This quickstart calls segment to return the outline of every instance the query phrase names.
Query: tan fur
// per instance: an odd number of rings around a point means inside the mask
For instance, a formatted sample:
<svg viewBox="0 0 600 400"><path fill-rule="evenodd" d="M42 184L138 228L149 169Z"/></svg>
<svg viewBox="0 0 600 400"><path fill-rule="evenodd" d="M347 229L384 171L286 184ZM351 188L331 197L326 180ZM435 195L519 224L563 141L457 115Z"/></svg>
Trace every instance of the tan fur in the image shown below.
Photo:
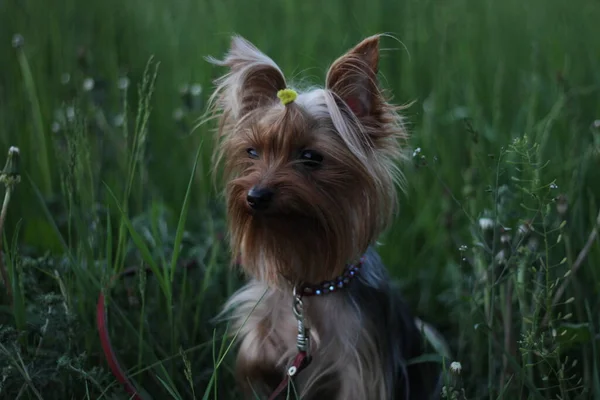
<svg viewBox="0 0 600 400"><path fill-rule="evenodd" d="M383 366L378 357L378 351L371 339L371 329L353 306L343 304L338 293L320 298L308 298L304 300L311 336L313 361L299 376L295 384L300 387L299 398L309 398L319 387L314 385L333 384L329 381L318 381L332 371L345 381L337 390L337 400L383 400L388 398L384 384L382 370ZM257 281L252 281L229 300L225 309L232 312L232 324L233 334L237 333L240 344L238 356L238 376L252 376L256 369L273 369L283 376L289 363L294 357L297 351L295 341L297 330L296 320L291 312L292 298L291 293L277 290Z"/></svg>

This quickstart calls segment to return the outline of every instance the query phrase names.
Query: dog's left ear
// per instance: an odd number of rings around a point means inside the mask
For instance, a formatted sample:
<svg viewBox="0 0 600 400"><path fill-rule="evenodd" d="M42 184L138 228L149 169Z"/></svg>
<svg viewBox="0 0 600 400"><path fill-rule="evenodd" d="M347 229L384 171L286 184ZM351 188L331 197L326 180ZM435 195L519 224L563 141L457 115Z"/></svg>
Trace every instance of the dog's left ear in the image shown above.
<svg viewBox="0 0 600 400"><path fill-rule="evenodd" d="M257 108L278 101L277 92L286 88L286 82L283 73L274 61L262 52L250 42L240 36L236 35L232 37L230 48L224 60L217 60L210 56L207 60L216 65L227 67L229 71L215 81L217 87L211 100L216 100L216 106L230 115L233 119L238 120Z"/></svg>
<svg viewBox="0 0 600 400"><path fill-rule="evenodd" d="M326 81L326 87L340 97L349 107L358 118L369 116L372 112L377 104L378 96L377 78L379 59L379 36L377 35L365 39L334 62L331 66L327 74Z"/></svg>

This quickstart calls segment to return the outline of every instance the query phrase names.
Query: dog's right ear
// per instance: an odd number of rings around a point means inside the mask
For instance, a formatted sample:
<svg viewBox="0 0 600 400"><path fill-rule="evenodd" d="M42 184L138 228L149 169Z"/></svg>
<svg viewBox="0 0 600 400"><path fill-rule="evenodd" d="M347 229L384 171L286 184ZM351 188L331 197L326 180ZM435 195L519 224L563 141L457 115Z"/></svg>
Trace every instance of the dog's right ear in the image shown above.
<svg viewBox="0 0 600 400"><path fill-rule="evenodd" d="M378 97L377 78L379 59L379 35L375 35L365 39L334 62L331 66L327 74L326 83L327 88L338 95L348 106L357 117L361 118L369 116L376 110L378 105L381 101Z"/></svg>
<svg viewBox="0 0 600 400"><path fill-rule="evenodd" d="M281 70L273 60L264 54L248 41L240 36L233 36L230 48L223 61L209 57L208 62L229 68L227 73L215 81L217 87L210 102L215 101L215 106L236 120L238 120L257 108L278 100L277 92L286 87L285 79Z"/></svg>

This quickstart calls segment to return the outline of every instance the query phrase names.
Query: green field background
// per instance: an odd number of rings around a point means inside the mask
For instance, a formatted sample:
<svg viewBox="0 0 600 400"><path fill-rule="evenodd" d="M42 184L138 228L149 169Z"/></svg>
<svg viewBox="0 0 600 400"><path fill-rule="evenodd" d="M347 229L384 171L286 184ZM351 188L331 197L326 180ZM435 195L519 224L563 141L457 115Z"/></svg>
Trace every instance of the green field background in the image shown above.
<svg viewBox="0 0 600 400"><path fill-rule="evenodd" d="M64 195L64 177L59 166L71 162L61 123L66 108L74 105L86 117L88 191L80 194L81 207L108 207L115 218L119 215L107 186L120 198L127 175L126 150L122 148L123 92L118 83L127 76L127 123L134 125L139 99L137 89L150 56L159 64L142 159L144 178L136 178L127 209L131 219L162 215L165 233L176 229L198 146L203 145L190 191L187 228L195 243L213 242L223 228L221 181L214 186L210 178L213 124L194 127L212 90L212 80L224 72L205 61L206 56L222 57L234 32L246 37L276 61L289 79L323 84L329 63L363 38L376 33L388 33L398 40L382 38L381 81L399 104L413 103L405 112L415 157L405 168L407 191L400 198L400 211L390 231L381 236L379 250L415 313L445 334L454 358L463 361L465 386L473 399L488 392L488 343L475 332L478 316L460 304L475 295L462 285L478 278L463 267L459 246L476 247L473 231L479 229L477 221L493 211L495 187L512 181L509 173L498 173L497 160L516 138L524 136L539 145L540 181L556 184L555 194L568 200L569 247L576 257L594 226L600 198L600 2L587 0L472 1L465 0L275 1L189 0L102 0L78 1L0 0L0 156L12 145L20 148L21 179L10 205L5 233L10 244L19 225L19 252L29 257L66 252L57 229L65 234L70 217ZM577 294L577 315L587 322L585 308L598 315L600 284L600 247L596 240L568 293ZM65 272L65 282L74 296L90 296L76 306L85 335L78 348L92 356L87 365L105 366L94 329L94 304L100 285L93 284L78 292L79 275ZM224 255L216 272L188 285L205 288L201 317L195 316L194 330L206 323L239 282L231 280ZM214 363L210 352L194 353L192 365L197 377L196 397L201 397ZM168 370L183 398L190 398L181 369ZM598 371L590 358L587 381L591 386ZM98 255L72 250L89 265ZM565 255L562 249L552 248L557 264ZM198 338L181 333L188 347ZM91 77L94 88L87 91L83 82ZM210 341L213 328L207 328L202 337ZM129 366L145 363L131 356ZM66 246L79 250L75 237ZM58 291L57 286L48 285L43 290ZM118 345L128 346L125 334ZM176 331L187 331L183 322Z"/></svg>

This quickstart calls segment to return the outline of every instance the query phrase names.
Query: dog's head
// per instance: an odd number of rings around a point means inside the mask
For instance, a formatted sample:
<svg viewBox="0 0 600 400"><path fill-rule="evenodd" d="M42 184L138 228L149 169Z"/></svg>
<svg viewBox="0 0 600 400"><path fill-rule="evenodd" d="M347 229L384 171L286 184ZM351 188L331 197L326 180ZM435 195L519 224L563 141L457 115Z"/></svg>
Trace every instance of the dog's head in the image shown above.
<svg viewBox="0 0 600 400"><path fill-rule="evenodd" d="M211 99L212 106L220 117L216 163L223 163L226 185L226 197L231 244L234 255L240 255L243 268L252 275L273 285L282 285L287 280L293 282L316 282L332 278L341 273L346 264L359 257L389 223L396 204L395 184L401 176L396 161L404 155L399 141L407 138L396 108L388 104L378 86L379 36L367 38L334 62L327 73L325 88L315 88L301 92L290 103L282 102L277 93L288 87L284 75L275 62L247 41L236 35L224 60L211 62L228 68L228 72L216 81L217 88Z"/></svg>

